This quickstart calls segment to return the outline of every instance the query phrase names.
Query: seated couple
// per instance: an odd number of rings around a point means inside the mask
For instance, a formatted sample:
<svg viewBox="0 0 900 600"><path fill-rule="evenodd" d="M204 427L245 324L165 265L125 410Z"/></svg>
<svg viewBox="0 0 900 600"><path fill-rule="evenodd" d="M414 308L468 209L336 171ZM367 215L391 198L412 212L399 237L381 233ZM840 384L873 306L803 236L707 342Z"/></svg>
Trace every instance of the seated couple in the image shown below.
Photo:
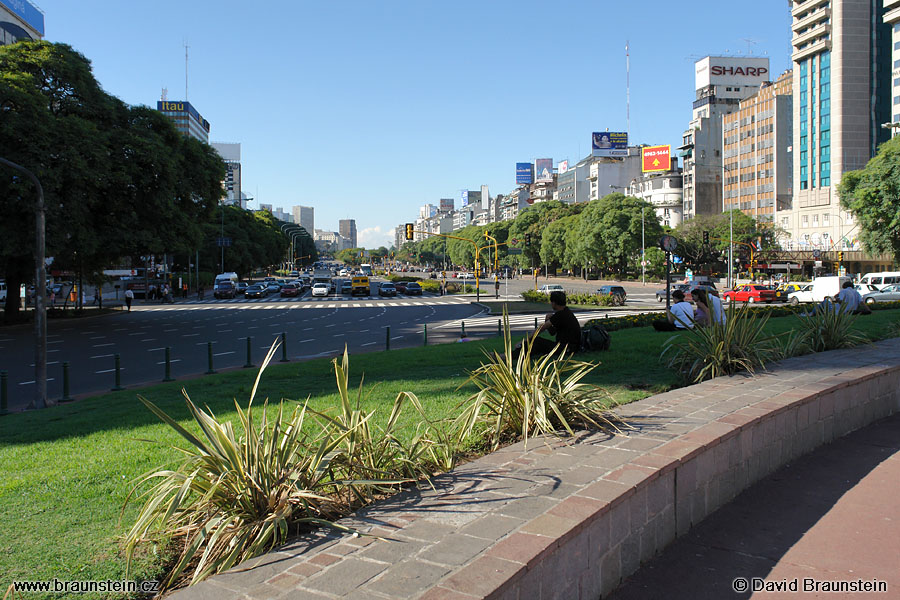
<svg viewBox="0 0 900 600"><path fill-rule="evenodd" d="M726 323L726 317L721 301L716 294L699 289L693 289L691 294L693 305L685 299L684 293L680 290L672 291L672 298L675 302L667 312L667 320L654 321L653 326L656 331L676 331L684 329L692 329L695 325L704 326L714 323Z"/></svg>

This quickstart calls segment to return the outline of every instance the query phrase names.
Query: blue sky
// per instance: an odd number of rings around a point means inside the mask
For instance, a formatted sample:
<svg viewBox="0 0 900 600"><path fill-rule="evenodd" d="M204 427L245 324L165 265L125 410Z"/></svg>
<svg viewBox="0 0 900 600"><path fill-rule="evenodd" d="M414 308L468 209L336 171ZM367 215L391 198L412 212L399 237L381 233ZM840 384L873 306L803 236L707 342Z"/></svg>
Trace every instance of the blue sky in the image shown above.
<svg viewBox="0 0 900 600"><path fill-rule="evenodd" d="M415 218L421 205L460 196L462 190L488 185L492 196L515 189L515 163L544 158L575 161L589 153L592 130L625 131L625 42L630 41L631 82L630 143L678 145L689 121L694 93L693 61L707 55L768 55L773 79L790 66L790 16L787 1L771 0L759 3L641 0L626 2L601 0L563 3L522 1L347 1L340 2L195 0L163 2L112 0L36 0L45 14L46 40L70 44L93 62L94 72L104 89L129 103L154 106L165 86L171 101L185 98L185 42L190 48L188 99L211 124L211 141L241 142L243 189L261 202L286 209L299 204L315 207L316 228L337 230L339 219L356 218L360 242L368 247L392 243L391 228Z"/></svg>

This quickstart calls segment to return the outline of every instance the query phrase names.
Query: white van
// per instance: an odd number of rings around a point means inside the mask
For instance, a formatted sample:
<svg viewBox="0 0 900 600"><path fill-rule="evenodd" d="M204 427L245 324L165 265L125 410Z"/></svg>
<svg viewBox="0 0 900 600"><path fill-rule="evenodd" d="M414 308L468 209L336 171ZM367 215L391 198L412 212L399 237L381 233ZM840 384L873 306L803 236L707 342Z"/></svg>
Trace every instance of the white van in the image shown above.
<svg viewBox="0 0 900 600"><path fill-rule="evenodd" d="M216 286L221 281L229 281L233 284L238 281L238 277L236 273L232 272L228 272L217 275L215 279Z"/></svg>
<svg viewBox="0 0 900 600"><path fill-rule="evenodd" d="M890 285L900 284L900 272L882 272L880 273L868 273L863 276L858 284L873 285L879 290Z"/></svg>
<svg viewBox="0 0 900 600"><path fill-rule="evenodd" d="M834 298L841 290L844 282L852 282L851 278L847 276L826 276L816 278L812 284L812 302L820 302L827 298Z"/></svg>

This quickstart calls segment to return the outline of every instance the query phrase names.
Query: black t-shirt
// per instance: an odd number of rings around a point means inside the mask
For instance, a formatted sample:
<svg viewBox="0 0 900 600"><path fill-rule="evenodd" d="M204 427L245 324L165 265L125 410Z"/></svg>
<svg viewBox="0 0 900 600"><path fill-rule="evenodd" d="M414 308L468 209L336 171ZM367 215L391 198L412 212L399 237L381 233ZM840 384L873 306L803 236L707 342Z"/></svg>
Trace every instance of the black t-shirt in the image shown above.
<svg viewBox="0 0 900 600"><path fill-rule="evenodd" d="M573 352L579 349L581 342L581 328L576 316L567 306L561 310L555 312L550 318L550 322L556 332L556 341L561 344L565 344L568 350Z"/></svg>

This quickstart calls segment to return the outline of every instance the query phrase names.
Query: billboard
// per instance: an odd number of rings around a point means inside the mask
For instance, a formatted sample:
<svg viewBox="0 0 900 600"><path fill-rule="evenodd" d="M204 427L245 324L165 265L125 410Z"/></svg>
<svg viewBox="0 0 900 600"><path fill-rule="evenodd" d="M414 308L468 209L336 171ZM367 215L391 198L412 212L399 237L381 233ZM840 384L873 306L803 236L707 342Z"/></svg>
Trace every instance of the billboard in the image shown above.
<svg viewBox="0 0 900 600"><path fill-rule="evenodd" d="M535 159L535 182L540 183L549 183L553 181L553 162L552 157L548 159Z"/></svg>
<svg viewBox="0 0 900 600"><path fill-rule="evenodd" d="M723 86L758 86L771 79L769 71L769 59L761 57L725 57L709 56L695 62L695 87L698 91L710 85Z"/></svg>
<svg viewBox="0 0 900 600"><path fill-rule="evenodd" d="M163 112L186 112L200 124L207 133L209 132L210 128L209 122L205 120L195 108L188 101L157 101L157 110Z"/></svg>
<svg viewBox="0 0 900 600"><path fill-rule="evenodd" d="M0 5L4 6L34 30L42 37L45 35L44 27L44 14L35 6L27 0L0 0Z"/></svg>
<svg viewBox="0 0 900 600"><path fill-rule="evenodd" d="M451 199L443 198L439 201L440 212L450 212L454 210L454 199L450 198Z"/></svg>
<svg viewBox="0 0 900 600"><path fill-rule="evenodd" d="M534 182L533 173L533 165L530 163L516 163L516 184L530 184Z"/></svg>
<svg viewBox="0 0 900 600"><path fill-rule="evenodd" d="M468 206L468 190L462 190L461 195L461 206L464 207Z"/></svg>
<svg viewBox="0 0 900 600"><path fill-rule="evenodd" d="M592 156L597 157L623 157L627 156L628 135L627 132L613 132L606 131L602 132L592 132Z"/></svg>
<svg viewBox="0 0 900 600"><path fill-rule="evenodd" d="M659 145L661 146L642 147L642 172L665 171L670 169L670 145Z"/></svg>
<svg viewBox="0 0 900 600"><path fill-rule="evenodd" d="M561 161L558 165L558 174L563 174L567 172L568 170L568 160L564 160L566 161Z"/></svg>

